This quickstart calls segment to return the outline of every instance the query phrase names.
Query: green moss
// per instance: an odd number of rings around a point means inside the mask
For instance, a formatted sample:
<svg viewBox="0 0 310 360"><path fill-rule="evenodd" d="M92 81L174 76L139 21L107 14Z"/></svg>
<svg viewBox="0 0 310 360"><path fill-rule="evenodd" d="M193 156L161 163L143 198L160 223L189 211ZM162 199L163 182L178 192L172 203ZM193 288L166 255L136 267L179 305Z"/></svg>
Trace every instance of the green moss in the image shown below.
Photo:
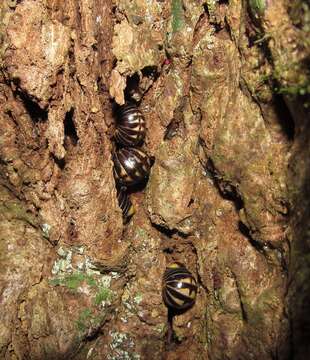
<svg viewBox="0 0 310 360"><path fill-rule="evenodd" d="M177 32L177 31L181 30L184 25L184 16L182 4L182 0L172 0L172 29L173 33Z"/></svg>
<svg viewBox="0 0 310 360"><path fill-rule="evenodd" d="M90 308L84 308L79 315L77 320L76 321L76 325L78 329L80 332L84 332L88 329L91 328L98 327L101 325L105 318L105 313L100 313L98 314Z"/></svg>
<svg viewBox="0 0 310 360"><path fill-rule="evenodd" d="M112 301L113 297L113 292L108 287L101 284L100 279L97 279L87 274L80 272L74 272L76 273L69 274L65 276L56 277L48 282L53 286L62 286L67 288L71 291L78 291L78 288L83 285L88 285L91 289L91 297L93 306L101 306L101 309L105 305L104 302L108 301ZM91 320L95 325L96 323L95 319ZM87 312L81 314L84 316Z"/></svg>
<svg viewBox="0 0 310 360"><path fill-rule="evenodd" d="M310 94L310 81L304 83L287 86L280 87L276 89L279 94L291 95L294 96Z"/></svg>
<svg viewBox="0 0 310 360"><path fill-rule="evenodd" d="M112 291L109 289L105 287L101 287L95 296L94 303L97 306L101 304L102 302L107 301L112 299Z"/></svg>
<svg viewBox="0 0 310 360"><path fill-rule="evenodd" d="M83 332L87 329L89 322L90 321L92 317L92 313L91 309L87 308L85 308L80 314L77 321L76 322L77 327L79 331Z"/></svg>
<svg viewBox="0 0 310 360"><path fill-rule="evenodd" d="M98 286L97 285L96 280L91 276L89 275L85 275L85 280L88 285L92 287Z"/></svg>
<svg viewBox="0 0 310 360"><path fill-rule="evenodd" d="M80 273L75 273L77 274L73 274L66 277L64 281L64 286L68 287L70 289L74 290L78 288L80 284L84 281L84 275Z"/></svg>
<svg viewBox="0 0 310 360"><path fill-rule="evenodd" d="M287 55L286 57L284 52L281 57L274 59L275 67L273 73L273 78L278 85L274 90L278 93L293 96L299 96L306 95L310 93L310 72L304 61L289 61Z"/></svg>
<svg viewBox="0 0 310 360"><path fill-rule="evenodd" d="M32 226L36 227L37 225L37 221L35 217L32 214L28 213L26 209L20 203L12 201L9 201L2 204L0 204L0 215L3 215L7 220L16 219L21 220L26 222Z"/></svg>
<svg viewBox="0 0 310 360"><path fill-rule="evenodd" d="M248 0L249 7L251 12L254 17L258 19L259 17L263 16L265 11L266 5L266 1L264 0Z"/></svg>
<svg viewBox="0 0 310 360"><path fill-rule="evenodd" d="M83 282L86 282L88 286L94 287L97 285L96 280L92 277L89 275L83 273L78 272L71 274L70 274L66 276L62 277L55 278L50 281L51 286L63 286L68 288L72 290L76 290Z"/></svg>

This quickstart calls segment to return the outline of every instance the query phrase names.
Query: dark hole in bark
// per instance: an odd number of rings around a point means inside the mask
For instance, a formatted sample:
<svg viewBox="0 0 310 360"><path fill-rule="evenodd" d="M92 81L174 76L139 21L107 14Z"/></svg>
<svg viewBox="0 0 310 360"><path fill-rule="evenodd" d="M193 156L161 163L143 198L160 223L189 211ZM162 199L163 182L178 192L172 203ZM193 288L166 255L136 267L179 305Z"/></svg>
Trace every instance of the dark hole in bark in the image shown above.
<svg viewBox="0 0 310 360"><path fill-rule="evenodd" d="M239 288L237 286L237 290L239 295L240 306L243 320L246 321L248 321L248 316L245 309L244 302L243 304Z"/></svg>
<svg viewBox="0 0 310 360"><path fill-rule="evenodd" d="M172 119L171 121L166 128L166 130L164 136L164 140L170 140L175 136L176 136L179 129L179 122L175 120L177 119Z"/></svg>
<svg viewBox="0 0 310 360"><path fill-rule="evenodd" d="M174 250L173 248L169 246L170 247L167 247L163 249L163 253L168 254L173 254Z"/></svg>
<svg viewBox="0 0 310 360"><path fill-rule="evenodd" d="M164 226L153 223L152 222L152 226L160 232L166 236L170 238L177 233L177 230L175 229L168 229L165 227Z"/></svg>
<svg viewBox="0 0 310 360"><path fill-rule="evenodd" d="M270 50L269 52L268 44L269 38L261 34L256 32L249 26L247 29L246 33L248 38L248 44L251 49L254 45L255 46L259 47L261 51L265 54L267 59L271 59Z"/></svg>
<svg viewBox="0 0 310 360"><path fill-rule="evenodd" d="M18 90L16 94L18 95L18 96L22 101L24 105L26 110L34 123L37 123L41 121L46 121L48 116L48 111L40 108L39 105L22 92Z"/></svg>
<svg viewBox="0 0 310 360"><path fill-rule="evenodd" d="M270 51L269 42L270 38L267 34L267 37L263 32L259 30L260 28L260 24L255 17L252 16L249 9L248 8L248 13L245 14L246 18L246 34L248 39L249 45L250 48L254 46L257 46L263 54L263 56L267 58L266 59L271 65L273 62L273 58Z"/></svg>
<svg viewBox="0 0 310 360"><path fill-rule="evenodd" d="M218 190L223 198L225 199L233 202L236 208L236 210L241 210L244 206L244 204L242 199L238 193L237 188L232 184L228 181L223 180L219 174L217 172L212 160L208 159L206 166L206 176L210 177L213 181Z"/></svg>
<svg viewBox="0 0 310 360"><path fill-rule="evenodd" d="M121 106L119 105L114 101L111 102L112 116L115 121L116 121L120 110Z"/></svg>
<svg viewBox="0 0 310 360"><path fill-rule="evenodd" d="M126 102L133 102L133 101L137 102L137 103L141 101L142 95L141 91L139 87L140 78L138 73L136 73L131 76L127 78L125 93L125 98ZM156 81L160 75L157 69L157 66L147 66L141 70L142 76L145 77L152 79L150 80Z"/></svg>
<svg viewBox="0 0 310 360"><path fill-rule="evenodd" d="M231 184L229 182L223 181L219 181L218 184L218 188L224 199L231 201L234 203L236 210L239 210L243 208L244 206L243 200L242 200L237 191L236 187L235 187Z"/></svg>
<svg viewBox="0 0 310 360"><path fill-rule="evenodd" d="M188 68L192 66L192 56L186 65L186 68Z"/></svg>
<svg viewBox="0 0 310 360"><path fill-rule="evenodd" d="M65 167L65 159L58 159L57 157L53 156L53 158L55 162L59 167L62 171Z"/></svg>
<svg viewBox="0 0 310 360"><path fill-rule="evenodd" d="M143 67L142 72L143 76L149 77L154 79L155 81L158 78L159 74L157 70L157 66L148 66L144 68Z"/></svg>
<svg viewBox="0 0 310 360"><path fill-rule="evenodd" d="M103 93L108 91L107 86L104 82L104 80L100 75L97 79L97 85L99 90Z"/></svg>
<svg viewBox="0 0 310 360"><path fill-rule="evenodd" d="M133 102L133 99L135 99L135 95L136 93L139 94L139 77L137 73L136 73L131 76L127 77L126 87L125 92L125 101L128 102Z"/></svg>
<svg viewBox="0 0 310 360"><path fill-rule="evenodd" d="M187 206L188 207L189 207L194 203L194 199L192 198L191 198Z"/></svg>
<svg viewBox="0 0 310 360"><path fill-rule="evenodd" d="M168 308L167 319L167 326L166 339L165 346L167 351L172 351L176 346L181 344L182 340L179 339L175 333L173 329L173 320L175 316L181 315L183 314L193 307L193 305L182 310L172 309L173 308Z"/></svg>
<svg viewBox="0 0 310 360"><path fill-rule="evenodd" d="M238 225L239 231L247 238L253 247L257 250L261 252L264 252L263 245L254 239L253 238L251 235L250 230L245 224L240 221L239 220Z"/></svg>
<svg viewBox="0 0 310 360"><path fill-rule="evenodd" d="M72 144L75 145L77 144L79 139L74 123L73 119L74 113L74 109L72 109L68 112L67 112L65 117L64 124L64 129L65 137L66 137L70 138Z"/></svg>
<svg viewBox="0 0 310 360"><path fill-rule="evenodd" d="M168 308L167 317L167 330L165 336L166 337L165 342L165 350L168 351L173 351L176 347L182 343L182 341L176 334L173 329L173 320L175 316L181 315L186 312L194 306L189 306L189 307L183 310L178 310L170 308Z"/></svg>
<svg viewBox="0 0 310 360"><path fill-rule="evenodd" d="M189 236L189 234L186 234L176 229L168 229L165 227L164 226L153 223L151 223L154 228L164 235L170 239L175 235L179 236L182 239L187 239ZM169 248L168 247L167 245L167 247L165 249Z"/></svg>
<svg viewBox="0 0 310 360"><path fill-rule="evenodd" d="M89 341L96 340L101 334L102 336L102 332L100 327L98 324L98 327L93 329L90 329L88 334L86 336L87 341Z"/></svg>
<svg viewBox="0 0 310 360"><path fill-rule="evenodd" d="M74 219L70 219L67 229L67 234L70 240L72 240L76 239L78 234L77 235L76 223Z"/></svg>
<svg viewBox="0 0 310 360"><path fill-rule="evenodd" d="M294 140L295 132L295 126L294 121L288 108L282 96L278 95L276 95L274 100L275 102L275 106L278 117L281 121L280 124L283 132L289 141L293 141Z"/></svg>
<svg viewBox="0 0 310 360"><path fill-rule="evenodd" d="M209 9L207 4L203 4L204 11L207 15L209 19L213 19L214 17L213 13L210 14ZM209 22L215 27L215 31L217 32L223 29L223 26L219 23L212 21ZM217 6L224 5L225 5L229 4L229 0L219 0ZM228 28L229 30L229 27Z"/></svg>
<svg viewBox="0 0 310 360"><path fill-rule="evenodd" d="M309 74L310 68L310 55L309 55L305 57L301 62L303 68L307 69L307 74Z"/></svg>
<svg viewBox="0 0 310 360"><path fill-rule="evenodd" d="M292 217L291 221L292 227L292 241L289 242L290 249L289 264L289 278L288 297L289 301L287 310L292 334L290 338L291 359L304 359L309 358L310 350L309 346L310 332L310 287L308 286L309 272L309 262L304 260L309 258L310 250L309 246L310 214L310 180L309 151L304 150L310 148L310 129L306 122L309 119L303 118L303 133L298 135L295 142L299 149L304 149L300 153L296 152L293 158L294 164L290 172L294 180L301 176L303 180L299 183L298 190L295 194L292 203ZM301 169L298 167L303 164Z"/></svg>

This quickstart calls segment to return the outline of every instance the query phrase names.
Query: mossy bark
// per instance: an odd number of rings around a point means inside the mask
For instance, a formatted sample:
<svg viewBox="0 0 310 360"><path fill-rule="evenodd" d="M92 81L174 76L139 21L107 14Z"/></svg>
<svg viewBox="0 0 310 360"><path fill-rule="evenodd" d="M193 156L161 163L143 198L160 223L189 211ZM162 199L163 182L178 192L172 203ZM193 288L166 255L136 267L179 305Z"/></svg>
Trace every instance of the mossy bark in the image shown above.
<svg viewBox="0 0 310 360"><path fill-rule="evenodd" d="M0 3L0 262L1 268L0 357L4 359L238 359L305 359L309 355L309 220L310 146L309 119L310 4L306 1L280 1L106 0L36 0L8 1ZM154 160L148 183L129 194L137 213L125 224L117 201L112 159L115 106L134 100L146 117L147 135L143 148ZM199 289L195 307L174 319L173 343L167 344L167 311L161 298L161 277L169 261L182 261L197 278Z"/></svg>

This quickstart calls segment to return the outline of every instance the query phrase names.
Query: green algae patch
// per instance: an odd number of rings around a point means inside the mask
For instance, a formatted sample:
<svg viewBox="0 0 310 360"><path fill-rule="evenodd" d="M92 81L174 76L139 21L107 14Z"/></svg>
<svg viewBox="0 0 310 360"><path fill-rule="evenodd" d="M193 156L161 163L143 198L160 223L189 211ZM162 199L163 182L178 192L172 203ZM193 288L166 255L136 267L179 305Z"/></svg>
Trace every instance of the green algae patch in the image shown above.
<svg viewBox="0 0 310 360"><path fill-rule="evenodd" d="M256 18L263 16L266 8L266 1L264 0L248 0L248 2L252 15Z"/></svg>
<svg viewBox="0 0 310 360"><path fill-rule="evenodd" d="M78 319L77 319L76 323L78 330L82 332L86 330L87 326L86 325L87 322L91 319L92 313L91 309L87 308L85 308L79 315Z"/></svg>
<svg viewBox="0 0 310 360"><path fill-rule="evenodd" d="M182 0L172 0L172 7L171 11L172 15L172 29L173 33L174 33L182 29L184 25L184 14L182 4Z"/></svg>
<svg viewBox="0 0 310 360"><path fill-rule="evenodd" d="M10 220L15 219L24 221L35 228L37 225L37 221L35 217L27 212L26 210L20 203L16 202L9 201L7 202L2 203L4 204L0 204L0 216L4 216L7 220Z"/></svg>
<svg viewBox="0 0 310 360"><path fill-rule="evenodd" d="M101 279L97 279L90 275L80 272L74 273L52 279L49 281L50 285L55 286L61 286L66 288L74 292L78 292L83 291L86 286L91 294L92 300L92 304L95 306L99 306L104 307L106 303L110 304L113 299L113 291L106 286L102 285Z"/></svg>
<svg viewBox="0 0 310 360"><path fill-rule="evenodd" d="M94 312L91 308L84 308L80 313L76 322L77 329L81 332L84 332L88 330L86 329L97 328L103 322L105 318L105 314L98 314Z"/></svg>
<svg viewBox="0 0 310 360"><path fill-rule="evenodd" d="M113 276L101 274L99 270L95 268L91 260L84 252L83 246L76 246L69 248L59 247L57 251L59 258L55 260L52 270L52 274L53 276L49 281L50 286L57 287L61 287L65 289L70 293L74 293L76 296L80 296L81 300L86 300L88 304L90 304L93 311L105 311L113 302L115 293L110 288L112 277ZM82 319L87 315L86 313L81 315ZM79 323L82 323L81 318Z"/></svg>
<svg viewBox="0 0 310 360"><path fill-rule="evenodd" d="M94 304L98 306L99 305L107 301L108 301L112 300L113 294L111 290L105 287L101 287L96 294L94 300Z"/></svg>
<svg viewBox="0 0 310 360"><path fill-rule="evenodd" d="M51 280L50 284L54 286L64 286L72 290L76 290L84 282L91 287L95 287L97 284L95 279L91 276L86 274L80 273L74 273L63 277L59 277Z"/></svg>
<svg viewBox="0 0 310 360"><path fill-rule="evenodd" d="M288 95L292 96L296 96L300 95L302 96L308 94L310 94L310 80L308 81L304 81L306 82L298 84L294 84L287 86L283 86L281 87L276 89L276 91L280 94Z"/></svg>

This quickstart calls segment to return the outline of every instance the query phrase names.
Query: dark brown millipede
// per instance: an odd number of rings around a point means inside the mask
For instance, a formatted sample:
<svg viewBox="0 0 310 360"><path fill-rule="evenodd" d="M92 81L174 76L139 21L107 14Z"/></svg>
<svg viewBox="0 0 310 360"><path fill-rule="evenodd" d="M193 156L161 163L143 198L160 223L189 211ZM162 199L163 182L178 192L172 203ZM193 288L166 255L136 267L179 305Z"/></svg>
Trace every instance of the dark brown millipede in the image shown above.
<svg viewBox="0 0 310 360"><path fill-rule="evenodd" d="M122 211L124 220L126 220L132 216L134 214L135 210L133 205L129 197L129 196L126 192L126 188L122 187L118 190L117 195L117 197L119 205Z"/></svg>
<svg viewBox="0 0 310 360"><path fill-rule="evenodd" d="M119 108L117 116L116 123L116 127L114 135L114 139L118 144L123 146L128 147L136 146L142 143L145 137L146 129L145 120L143 115L141 111L133 104L127 104Z"/></svg>
<svg viewBox="0 0 310 360"><path fill-rule="evenodd" d="M122 148L114 152L112 156L114 164L114 174L116 181L120 184L124 186L129 186L136 185L142 182L148 178L150 170L150 160L146 153L140 149L132 147Z"/></svg>

